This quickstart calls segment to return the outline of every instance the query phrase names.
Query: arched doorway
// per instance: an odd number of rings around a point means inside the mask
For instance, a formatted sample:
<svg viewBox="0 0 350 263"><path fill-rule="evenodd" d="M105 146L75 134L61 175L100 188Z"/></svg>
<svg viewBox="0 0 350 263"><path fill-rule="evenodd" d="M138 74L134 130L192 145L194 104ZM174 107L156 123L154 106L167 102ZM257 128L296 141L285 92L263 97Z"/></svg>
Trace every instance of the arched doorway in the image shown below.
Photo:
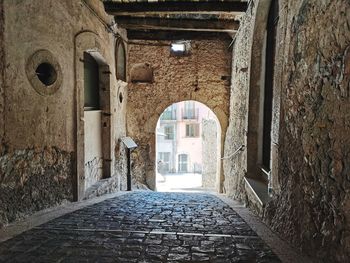
<svg viewBox="0 0 350 263"><path fill-rule="evenodd" d="M76 176L74 182L74 200L79 200L83 199L87 191L100 180L111 177L112 173L112 143L111 138L112 134L111 115L111 91L110 87L111 75L104 73L110 71L109 62L105 59L107 52L96 47L101 40L96 33L86 30L84 30L76 35L75 44L75 108L76 133L75 137L76 155Z"/></svg>
<svg viewBox="0 0 350 263"><path fill-rule="evenodd" d="M157 191L214 191L220 180L221 127L216 116L208 107L201 103L196 101L184 101L175 103L166 108L159 118L156 129L156 170L156 187Z"/></svg>
<svg viewBox="0 0 350 263"><path fill-rule="evenodd" d="M255 192L255 197L258 197L259 203L263 205L268 202L269 198L273 191L272 186L273 177L275 176L277 164L277 159L272 157L277 155L272 152L277 151L279 116L278 112L279 106L279 92L274 82L275 62L277 39L277 32L279 16L279 0L264 0L259 2L257 9L258 15L256 16L252 47L252 52L251 63L252 67L250 77L249 100L247 147L247 169L246 182L249 186L248 188Z"/></svg>

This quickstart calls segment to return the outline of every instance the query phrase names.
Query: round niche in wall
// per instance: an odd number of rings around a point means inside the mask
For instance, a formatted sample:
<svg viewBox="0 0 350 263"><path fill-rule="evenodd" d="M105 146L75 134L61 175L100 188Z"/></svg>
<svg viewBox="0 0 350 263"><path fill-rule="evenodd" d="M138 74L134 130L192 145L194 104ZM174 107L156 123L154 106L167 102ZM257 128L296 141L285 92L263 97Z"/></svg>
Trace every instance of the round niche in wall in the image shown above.
<svg viewBox="0 0 350 263"><path fill-rule="evenodd" d="M58 62L51 52L47 50L38 50L31 56L29 58L26 65L26 73L29 80L34 89L41 95L50 95L55 93L60 87L62 83L62 73L61 68Z"/></svg>
<svg viewBox="0 0 350 263"><path fill-rule="evenodd" d="M53 84L54 84L57 79L57 72L51 63L42 63L37 67L36 72L36 73L39 79L44 85L49 86Z"/></svg>

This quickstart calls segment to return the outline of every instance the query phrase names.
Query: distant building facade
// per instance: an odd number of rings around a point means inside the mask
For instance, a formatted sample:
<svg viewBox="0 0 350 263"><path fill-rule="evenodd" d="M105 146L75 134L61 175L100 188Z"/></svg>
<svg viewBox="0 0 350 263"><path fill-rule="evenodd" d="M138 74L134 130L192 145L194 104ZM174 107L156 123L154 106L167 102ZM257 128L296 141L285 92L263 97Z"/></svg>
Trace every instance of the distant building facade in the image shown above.
<svg viewBox="0 0 350 263"><path fill-rule="evenodd" d="M202 121L208 119L216 119L216 118L213 112L203 104L195 101L183 101L169 106L161 115L157 125L157 162L158 172L163 173L202 173L202 165L203 155L202 136L203 128Z"/></svg>

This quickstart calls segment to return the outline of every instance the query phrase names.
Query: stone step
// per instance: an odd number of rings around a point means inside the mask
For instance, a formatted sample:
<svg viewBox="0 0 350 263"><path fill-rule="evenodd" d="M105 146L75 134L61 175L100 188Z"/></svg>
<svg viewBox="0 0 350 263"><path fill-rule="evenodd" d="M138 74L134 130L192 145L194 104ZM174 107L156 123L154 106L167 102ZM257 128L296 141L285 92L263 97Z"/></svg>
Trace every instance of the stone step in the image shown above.
<svg viewBox="0 0 350 263"><path fill-rule="evenodd" d="M269 200L268 189L268 185L265 183L255 179L249 178L245 178L245 186L246 192L248 196L249 204L248 204L258 215L262 216L265 205Z"/></svg>

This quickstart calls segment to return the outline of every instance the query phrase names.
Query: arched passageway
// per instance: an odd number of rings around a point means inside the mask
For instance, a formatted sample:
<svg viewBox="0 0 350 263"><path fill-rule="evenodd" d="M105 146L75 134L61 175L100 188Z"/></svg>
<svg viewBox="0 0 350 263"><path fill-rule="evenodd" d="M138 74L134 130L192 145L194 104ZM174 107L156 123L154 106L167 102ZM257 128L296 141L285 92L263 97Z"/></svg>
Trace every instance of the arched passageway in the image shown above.
<svg viewBox="0 0 350 263"><path fill-rule="evenodd" d="M135 77L134 81L128 84L127 111L127 135L134 139L138 146L131 156L133 161L132 170L132 175L136 183L145 185L155 191L155 176L156 152L155 129L159 118L165 109L174 103L189 100L194 100L202 103L209 107L216 115L220 123L221 128L220 143L224 143L229 120L228 116L229 108L229 89L230 83L225 76L230 76L232 54L227 47L230 43L224 39L212 40L201 40L191 41L191 53L187 56L171 56L171 41L164 42L161 46L156 44L144 45L134 42L129 44L128 66L130 75L134 76L141 64L141 69L146 69L150 78L142 82ZM224 175L221 168L220 181L216 188L218 192L223 191ZM207 56L214 51L215 55ZM223 157L223 146L220 151Z"/></svg>
<svg viewBox="0 0 350 263"><path fill-rule="evenodd" d="M221 144L220 140L221 128L218 120L215 114L205 105L196 101L183 101L173 104L166 108L159 118L156 129L156 162L155 166L156 178L156 187L157 191L210 191L215 190L215 186L220 183L220 152Z"/></svg>

